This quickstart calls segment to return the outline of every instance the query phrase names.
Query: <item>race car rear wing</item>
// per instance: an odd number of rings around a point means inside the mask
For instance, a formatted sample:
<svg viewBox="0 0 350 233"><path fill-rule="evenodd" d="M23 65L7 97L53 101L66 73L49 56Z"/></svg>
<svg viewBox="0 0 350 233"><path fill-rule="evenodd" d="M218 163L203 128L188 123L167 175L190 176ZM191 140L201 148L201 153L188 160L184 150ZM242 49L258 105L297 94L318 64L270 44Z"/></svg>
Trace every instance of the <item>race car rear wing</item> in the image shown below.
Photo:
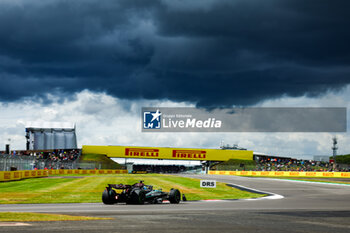
<svg viewBox="0 0 350 233"><path fill-rule="evenodd" d="M132 185L116 184L108 184L108 187L107 188L121 189L138 188L142 188L146 186L147 187L152 189L153 187L154 186L146 185L142 182L144 181L140 181L139 183L136 183Z"/></svg>
<svg viewBox="0 0 350 233"><path fill-rule="evenodd" d="M108 188L121 189L126 189L131 188L131 185L117 184L108 184Z"/></svg>

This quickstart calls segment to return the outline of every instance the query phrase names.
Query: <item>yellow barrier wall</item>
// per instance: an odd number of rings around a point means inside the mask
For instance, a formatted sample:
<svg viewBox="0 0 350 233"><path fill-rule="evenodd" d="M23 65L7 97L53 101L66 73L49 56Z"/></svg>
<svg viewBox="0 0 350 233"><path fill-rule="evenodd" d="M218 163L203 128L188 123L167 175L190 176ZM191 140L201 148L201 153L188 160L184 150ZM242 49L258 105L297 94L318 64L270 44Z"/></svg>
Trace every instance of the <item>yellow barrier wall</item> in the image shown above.
<svg viewBox="0 0 350 233"><path fill-rule="evenodd" d="M66 169L61 169L59 170L36 170L14 171L0 171L0 182L5 181L10 181L23 179L28 178L42 177L52 175L57 175L78 174L76 175L83 174L126 174L129 172L126 170L111 170L107 169L97 170L90 170L74 169L70 170Z"/></svg>
<svg viewBox="0 0 350 233"><path fill-rule="evenodd" d="M58 175L77 174L75 175L84 174L126 174L129 172L126 170L114 170L110 169L92 170L74 169L61 169L57 170L49 170L49 175Z"/></svg>
<svg viewBox="0 0 350 233"><path fill-rule="evenodd" d="M253 151L239 150L206 149L192 148L177 148L155 147L116 146L90 146L84 145L82 148L82 154L103 154L109 157L128 158L158 159L192 160L222 161L226 161L230 159L253 160Z"/></svg>
<svg viewBox="0 0 350 233"><path fill-rule="evenodd" d="M18 180L26 178L30 178L39 177L48 176L48 171L46 170L26 170L24 171L0 171L0 181L7 181Z"/></svg>
<svg viewBox="0 0 350 233"><path fill-rule="evenodd" d="M218 175L227 175L248 176L260 176L277 177L281 176L290 177L331 177L346 178L350 178L350 172L307 172L287 171L209 171L209 174Z"/></svg>

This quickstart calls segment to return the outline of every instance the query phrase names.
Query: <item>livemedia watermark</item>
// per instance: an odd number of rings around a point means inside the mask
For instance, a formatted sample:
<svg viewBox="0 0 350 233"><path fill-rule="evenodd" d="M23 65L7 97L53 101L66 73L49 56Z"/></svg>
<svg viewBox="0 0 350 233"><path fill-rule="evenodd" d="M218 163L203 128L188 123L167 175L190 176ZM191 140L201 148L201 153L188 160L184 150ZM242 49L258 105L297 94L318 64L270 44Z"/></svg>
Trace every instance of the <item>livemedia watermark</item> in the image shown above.
<svg viewBox="0 0 350 233"><path fill-rule="evenodd" d="M347 113L346 108L266 108L241 108L209 109L189 108L144 107L142 110L141 123L142 121L142 132L346 132L347 126Z"/></svg>

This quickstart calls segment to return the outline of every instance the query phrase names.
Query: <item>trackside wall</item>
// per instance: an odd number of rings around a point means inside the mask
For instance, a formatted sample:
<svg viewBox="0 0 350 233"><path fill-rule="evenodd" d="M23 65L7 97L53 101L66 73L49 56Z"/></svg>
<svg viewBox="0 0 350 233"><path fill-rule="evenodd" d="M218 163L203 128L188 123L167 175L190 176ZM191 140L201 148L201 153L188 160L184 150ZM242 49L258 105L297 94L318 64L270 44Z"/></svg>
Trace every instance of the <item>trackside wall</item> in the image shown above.
<svg viewBox="0 0 350 233"><path fill-rule="evenodd" d="M346 178L350 178L350 172L306 172L286 171L209 171L209 174L216 175L226 175L247 176L259 176L278 177L331 177Z"/></svg>
<svg viewBox="0 0 350 233"><path fill-rule="evenodd" d="M18 180L28 178L43 177L48 176L48 171L46 170L27 170L23 171L0 171L0 181L7 181Z"/></svg>
<svg viewBox="0 0 350 233"><path fill-rule="evenodd" d="M97 170L91 170L71 169L61 169L57 170L37 170L15 171L0 171L0 182L9 181L19 180L28 178L45 177L52 175L58 175L77 174L75 175L84 174L126 174L129 172L126 170L111 170L107 169Z"/></svg>

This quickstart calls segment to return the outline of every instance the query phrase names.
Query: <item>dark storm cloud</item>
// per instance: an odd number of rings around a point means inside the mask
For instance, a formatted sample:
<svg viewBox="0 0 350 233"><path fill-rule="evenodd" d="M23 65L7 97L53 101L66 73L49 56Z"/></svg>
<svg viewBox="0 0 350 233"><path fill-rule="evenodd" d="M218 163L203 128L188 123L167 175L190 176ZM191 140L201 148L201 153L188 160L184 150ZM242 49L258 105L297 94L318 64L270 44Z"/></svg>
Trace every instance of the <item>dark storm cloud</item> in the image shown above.
<svg viewBox="0 0 350 233"><path fill-rule="evenodd" d="M4 101L12 101L27 97L37 96L42 97L51 92L68 94L85 89L96 91L104 91L117 97L129 99L169 99L175 101L190 101L202 106L211 106L249 105L267 99L283 96L299 96L303 95L316 96L328 90L337 90L350 83L350 47L348 43L350 39L350 18L348 17L349 1L296 1L220 0L177 1L173 0L153 1L95 1L72 1L54 0L48 1L4 1L0 3L0 98Z"/></svg>

